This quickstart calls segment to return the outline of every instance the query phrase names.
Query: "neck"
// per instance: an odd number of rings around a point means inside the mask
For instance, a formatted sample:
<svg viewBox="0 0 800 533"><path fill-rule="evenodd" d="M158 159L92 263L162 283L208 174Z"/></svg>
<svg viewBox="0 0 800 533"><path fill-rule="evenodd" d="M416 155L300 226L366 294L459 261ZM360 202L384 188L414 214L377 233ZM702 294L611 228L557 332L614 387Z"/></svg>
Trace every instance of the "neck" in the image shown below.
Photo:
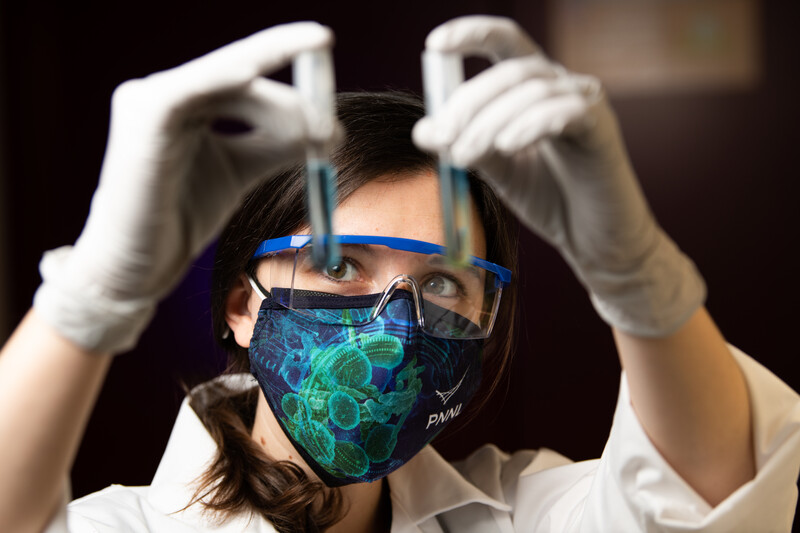
<svg viewBox="0 0 800 533"><path fill-rule="evenodd" d="M384 479L371 483L361 483L349 485L340 488L344 501L346 512L344 518L329 529L328 533L384 533L389 532L391 525L391 505L388 482Z"/></svg>

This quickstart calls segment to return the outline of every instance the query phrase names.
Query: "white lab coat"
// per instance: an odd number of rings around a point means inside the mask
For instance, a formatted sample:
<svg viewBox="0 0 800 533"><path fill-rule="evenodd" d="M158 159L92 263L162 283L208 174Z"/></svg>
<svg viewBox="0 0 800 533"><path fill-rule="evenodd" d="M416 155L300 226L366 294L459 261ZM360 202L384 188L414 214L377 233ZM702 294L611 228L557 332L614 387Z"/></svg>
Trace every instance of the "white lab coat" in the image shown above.
<svg viewBox="0 0 800 533"><path fill-rule="evenodd" d="M624 374L610 437L601 459L574 463L551 450L529 450L508 454L491 445L482 447L464 461L450 465L430 446L388 477L392 506L392 533L433 532L595 532L678 531L747 532L790 531L797 497L797 481L800 464L800 397L766 369L736 349L731 348L747 379L752 404L757 475L713 509L676 474L648 440L631 406ZM240 516L215 526L196 504L182 511L193 495L192 483L215 453L216 446L193 409L184 401L158 471L149 487L128 487L116 485L74 501L55 518L47 532L134 532L273 532L271 524L257 516ZM258 386L251 377L227 377L242 387Z"/></svg>

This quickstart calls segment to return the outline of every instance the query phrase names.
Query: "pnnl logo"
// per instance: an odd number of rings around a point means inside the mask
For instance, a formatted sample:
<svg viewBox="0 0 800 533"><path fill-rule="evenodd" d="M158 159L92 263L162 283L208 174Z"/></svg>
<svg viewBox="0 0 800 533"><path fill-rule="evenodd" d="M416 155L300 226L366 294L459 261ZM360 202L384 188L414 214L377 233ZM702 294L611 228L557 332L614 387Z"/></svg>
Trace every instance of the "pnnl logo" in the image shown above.
<svg viewBox="0 0 800 533"><path fill-rule="evenodd" d="M428 421L426 428L427 430L431 425L436 426L454 418L460 414L463 405L460 403L455 406L444 411L429 414ZM435 392L442 402L444 407L450 398L458 391L466 375L466 371L461 379L454 387L447 391L443 392L436 390Z"/></svg>

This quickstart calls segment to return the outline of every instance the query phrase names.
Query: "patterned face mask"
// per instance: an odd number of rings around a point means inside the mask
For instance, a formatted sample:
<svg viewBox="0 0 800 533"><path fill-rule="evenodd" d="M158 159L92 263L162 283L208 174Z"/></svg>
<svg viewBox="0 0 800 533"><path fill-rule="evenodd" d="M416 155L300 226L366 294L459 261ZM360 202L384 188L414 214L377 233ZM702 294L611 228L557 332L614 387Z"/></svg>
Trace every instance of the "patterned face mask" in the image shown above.
<svg viewBox="0 0 800 533"><path fill-rule="evenodd" d="M462 413L478 389L483 340L443 339L426 335L418 326L412 292L396 290L377 318L365 324L361 315L370 313L372 299L361 296L294 295L295 307L304 309L303 313L276 303L281 297L275 291L262 302L249 350L251 369L284 432L306 462L327 486L335 486L381 479L407 462L437 435L449 422ZM341 317L337 324L311 319L307 311L317 309L326 314L339 313ZM457 316L449 320L466 320Z"/></svg>

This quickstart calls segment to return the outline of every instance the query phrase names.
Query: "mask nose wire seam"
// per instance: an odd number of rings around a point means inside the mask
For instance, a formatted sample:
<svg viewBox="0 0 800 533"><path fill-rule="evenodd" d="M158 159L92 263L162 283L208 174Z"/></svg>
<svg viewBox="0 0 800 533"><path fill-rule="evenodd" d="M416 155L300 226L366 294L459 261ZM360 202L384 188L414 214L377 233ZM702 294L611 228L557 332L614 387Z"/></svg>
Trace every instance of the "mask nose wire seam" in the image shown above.
<svg viewBox="0 0 800 533"><path fill-rule="evenodd" d="M415 310L417 317L418 326L424 329L424 318L422 298L420 289L415 279L409 276L401 274L392 279L387 286L378 302L375 306L372 312L369 321L374 320L383 310L400 283L407 283L411 287L415 305Z"/></svg>

